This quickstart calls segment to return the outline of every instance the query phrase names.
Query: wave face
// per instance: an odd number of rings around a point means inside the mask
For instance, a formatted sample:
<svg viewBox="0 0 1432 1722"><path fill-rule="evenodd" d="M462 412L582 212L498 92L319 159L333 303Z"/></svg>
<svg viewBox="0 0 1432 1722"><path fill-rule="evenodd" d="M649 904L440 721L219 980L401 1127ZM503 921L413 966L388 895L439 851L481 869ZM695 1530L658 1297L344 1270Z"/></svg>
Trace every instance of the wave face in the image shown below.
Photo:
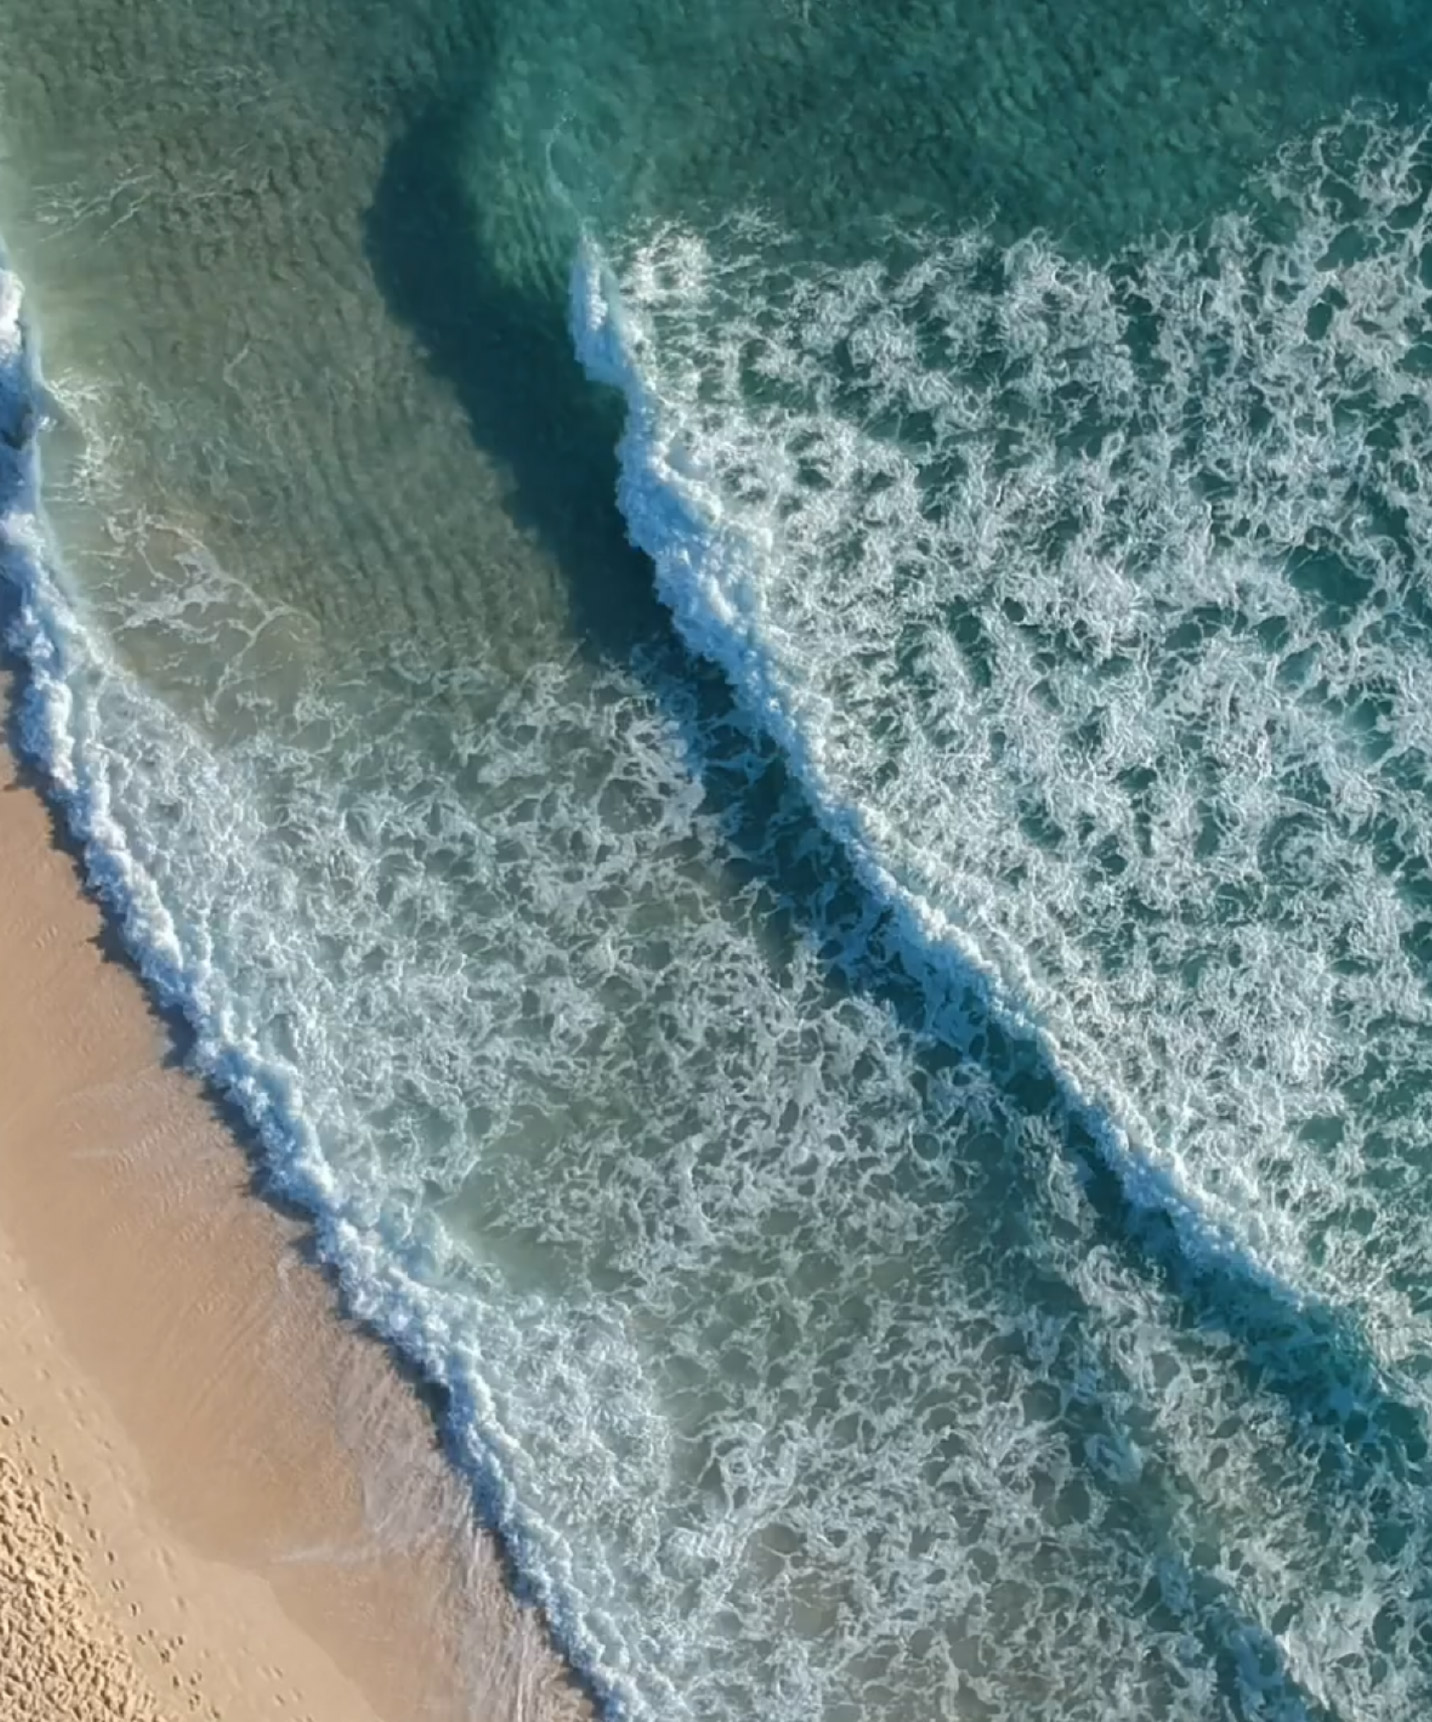
<svg viewBox="0 0 1432 1722"><path fill-rule="evenodd" d="M794 264L787 236L750 219L704 234L662 223L607 257L591 246L573 281L573 327L590 374L627 395L620 501L687 642L722 667L748 714L772 737L866 889L892 912L944 989L982 1019L954 1039L983 1057L990 1022L1039 1051L1135 1211L1163 1213L1183 1255L1283 1290L1290 1306L1340 1310L1366 1344L1373 1369L1422 1411L1432 1350L1425 1306L1432 1252L1426 1103L1432 1071L1432 779L1429 775L1428 322L1432 162L1426 135L1368 114L1287 152L1260 188L1283 232L1249 214L1093 266L1038 237L1002 247L981 230L955 241L892 240L886 259L860 267ZM1343 1426L1357 1447L1363 1406Z"/></svg>
<svg viewBox="0 0 1432 1722"><path fill-rule="evenodd" d="M6 565L28 674L23 726L148 983L194 1025L194 1064L247 1113L276 1186L307 1206L348 1301L448 1391L447 1437L524 1580L611 1714L643 1722L1419 1718L1432 1698L1426 1307L1427 611L1420 499L1427 458L1428 145L1389 115L1327 124L1366 94L1416 105L1426 26L1393 6L1320 9L1197 8L987 7L975 23L939 6L367 6L190 0L164 33L82 0L9 16L0 91L33 190L0 182L0 207L46 337L43 386L11 274L0 307ZM1253 168L1289 135L1305 141L1243 195Z"/></svg>
<svg viewBox="0 0 1432 1722"><path fill-rule="evenodd" d="M1247 217L1095 268L1038 239L999 249L983 236L917 248L905 264L808 272L674 229L661 229L621 262L610 302L589 266L575 289L577 335L594 373L628 392L622 505L688 641L717 662L773 735L870 884L1002 997L1125 1140L1224 1233L1304 1289L1354 1302L1388 1365L1432 1356L1412 1288L1430 1260L1421 1180L1429 1041L1429 589L1427 556L1429 155L1424 135L1354 124L1286 157L1266 189L1296 220L1292 237L1273 243Z"/></svg>

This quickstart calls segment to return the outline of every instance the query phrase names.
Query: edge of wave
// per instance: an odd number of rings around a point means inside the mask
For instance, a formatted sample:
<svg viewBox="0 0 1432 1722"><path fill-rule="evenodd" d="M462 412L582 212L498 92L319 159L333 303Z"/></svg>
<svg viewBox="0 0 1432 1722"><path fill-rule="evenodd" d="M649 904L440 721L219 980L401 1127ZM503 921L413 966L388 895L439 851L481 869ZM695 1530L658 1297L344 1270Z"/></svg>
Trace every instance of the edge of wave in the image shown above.
<svg viewBox="0 0 1432 1722"><path fill-rule="evenodd" d="M223 1033L222 977L186 966L176 930L154 881L131 848L94 755L96 744L84 698L85 680L103 666L103 652L64 590L60 559L45 522L40 438L47 400L37 332L24 310L24 287L0 249L0 581L10 586L15 606L3 640L21 666L12 696L13 738L24 761L38 770L48 800L81 858L84 877L149 994L163 1009L179 1013L195 1037L186 1063L217 1096L235 1105L258 1146L260 1162L274 1193L310 1216L318 1261L336 1282L342 1311L368 1328L446 1396L438 1427L449 1459L471 1487L477 1518L500 1542L517 1600L540 1609L555 1647L603 1716L619 1722L639 1708L630 1681L604 1661L600 1645L565 1588L543 1560L546 1527L523 1514L503 1458L504 1446L476 1360L481 1337L460 1331L458 1299L422 1282L419 1245L399 1243L358 1215L360 1192L345 1189L302 1111L287 1074Z"/></svg>
<svg viewBox="0 0 1432 1722"><path fill-rule="evenodd" d="M1319 1303L1317 1297L1282 1274L1204 1207L1174 1169L1158 1162L1121 1120L1119 1096L1106 1092L944 910L903 884L882 860L864 812L833 786L762 648L756 619L736 611L710 571L713 561L757 566L761 547L720 516L709 477L697 471L663 424L661 403L643 376L616 279L595 240L584 235L572 272L569 293L569 328L579 361L592 381L620 390L627 413L619 447L618 501L631 540L654 564L658 590L688 648L720 669L748 717L772 738L801 784L820 823L848 855L862 884L892 915L900 938L923 965L951 981L953 995L977 1006L1017 1042L1033 1050L1050 1073L1064 1114L1082 1126L1134 1212L1166 1219L1188 1258L1229 1273L1301 1310Z"/></svg>

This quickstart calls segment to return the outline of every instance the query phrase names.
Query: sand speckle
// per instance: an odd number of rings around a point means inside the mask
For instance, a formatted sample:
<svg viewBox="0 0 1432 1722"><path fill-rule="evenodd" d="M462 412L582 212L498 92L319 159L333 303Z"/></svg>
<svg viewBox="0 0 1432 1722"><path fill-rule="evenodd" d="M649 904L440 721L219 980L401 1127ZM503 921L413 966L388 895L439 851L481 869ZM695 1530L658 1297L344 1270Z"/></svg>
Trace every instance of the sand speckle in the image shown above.
<svg viewBox="0 0 1432 1722"><path fill-rule="evenodd" d="M8 1722L167 1722L170 1712L160 1705L133 1659L123 1635L113 1627L96 1594L79 1550L55 1520L55 1492L72 1513L80 1499L71 1483L42 1472L28 1451L34 1444L15 1440L20 1420L12 1409L0 1414L0 1574L0 1718Z"/></svg>

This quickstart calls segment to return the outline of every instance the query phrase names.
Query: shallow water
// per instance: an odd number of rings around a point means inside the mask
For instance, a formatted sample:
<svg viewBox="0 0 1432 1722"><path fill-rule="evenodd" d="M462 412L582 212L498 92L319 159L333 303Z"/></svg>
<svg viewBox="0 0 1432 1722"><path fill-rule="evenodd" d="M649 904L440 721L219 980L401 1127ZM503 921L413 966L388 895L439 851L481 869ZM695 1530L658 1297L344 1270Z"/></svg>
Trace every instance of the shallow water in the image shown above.
<svg viewBox="0 0 1432 1722"><path fill-rule="evenodd" d="M44 361L46 546L10 527L33 682L25 719L143 967L196 1024L196 1061L249 1111L280 1187L309 1205L352 1304L449 1388L451 1446L578 1663L614 1713L663 1718L1410 1717L1428 1702L1428 801L1422 476L1428 453L1428 24L1410 8L1119 7L625 8L183 4L6 11L0 219Z"/></svg>

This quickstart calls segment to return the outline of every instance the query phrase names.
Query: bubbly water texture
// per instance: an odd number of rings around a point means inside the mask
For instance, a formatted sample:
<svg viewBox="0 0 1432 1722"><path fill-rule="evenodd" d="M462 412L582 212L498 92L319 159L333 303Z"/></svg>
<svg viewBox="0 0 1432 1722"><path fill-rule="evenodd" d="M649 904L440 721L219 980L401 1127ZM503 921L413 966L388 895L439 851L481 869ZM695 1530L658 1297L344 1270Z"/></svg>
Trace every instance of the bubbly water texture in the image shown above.
<svg viewBox="0 0 1432 1722"><path fill-rule="evenodd" d="M308 1206L350 1302L449 1390L448 1438L565 1644L613 1713L671 1722L1422 1717L1432 1699L1428 1293L1429 607L1421 496L1429 460L1432 145L1417 128L1427 24L1399 7L988 8L524 5L75 7L5 18L17 49L0 82L21 173L3 188L8 234L40 305L46 385L6 276L0 442L14 636L30 665L22 719L149 982L194 1023L193 1062L245 1108L278 1186ZM663 626L616 537L611 389L587 388L563 343L572 257L571 330L589 372L626 395L619 503L692 656Z"/></svg>
<svg viewBox="0 0 1432 1722"><path fill-rule="evenodd" d="M590 246L573 286L573 326L591 373L627 392L621 503L688 641L723 667L746 707L778 744L861 879L973 1019L951 1037L983 1059L991 1024L1039 1049L1133 1209L1163 1214L1184 1257L1236 1258L1247 1283L1281 1284L1292 1304L1344 1311L1385 1381L1400 1378L1421 1419L1428 1368L1429 870L1427 467L1432 156L1426 135L1369 114L1287 151L1262 188L1287 232L1232 214L1194 236L1137 247L1106 268L1074 259L1040 236L1002 247L979 229L953 241L891 240L892 257L860 267L793 265L787 236L740 218L706 234L660 224L606 261ZM1355 1447L1368 1409L1344 1406Z"/></svg>
<svg viewBox="0 0 1432 1722"><path fill-rule="evenodd" d="M1112 270L1076 262L1038 238L1001 250L979 233L892 265L798 272L735 239L734 256L681 230L662 229L624 261L612 305L587 270L576 287L576 318L594 370L630 392L622 503L689 640L718 661L779 741L874 890L908 906L921 933L985 976L1112 1121L1122 1154L1146 1156L1199 1213L1301 1287L1353 1303L1387 1364L1432 1359L1420 1297L1432 1234L1421 1177L1432 1048L1432 873L1432 675L1425 485L1431 423L1432 152L1427 136L1354 123L1286 155L1269 187L1295 216L1292 238L1273 244L1245 217L1127 256Z"/></svg>

